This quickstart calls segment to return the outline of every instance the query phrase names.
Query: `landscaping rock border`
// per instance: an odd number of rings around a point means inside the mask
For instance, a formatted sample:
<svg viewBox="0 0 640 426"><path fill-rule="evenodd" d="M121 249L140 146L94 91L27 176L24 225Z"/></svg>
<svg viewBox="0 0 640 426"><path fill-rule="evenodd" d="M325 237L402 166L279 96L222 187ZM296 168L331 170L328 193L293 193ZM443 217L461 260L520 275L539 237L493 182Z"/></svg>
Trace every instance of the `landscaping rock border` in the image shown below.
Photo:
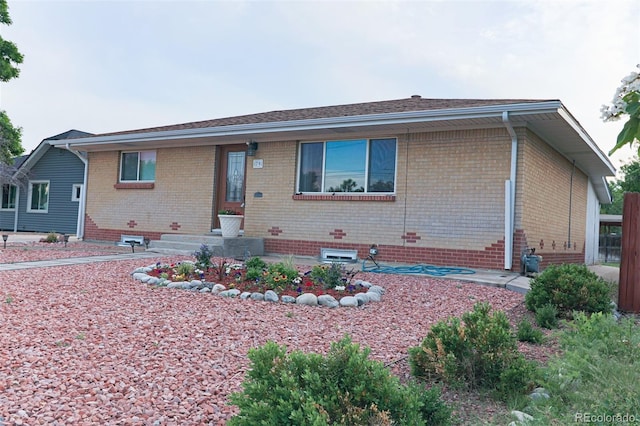
<svg viewBox="0 0 640 426"><path fill-rule="evenodd" d="M209 293L223 297L239 298L243 300L251 300L277 303L277 302L311 306L323 306L331 308L344 307L359 307L371 302L380 302L385 290L382 286L374 285L369 282L356 279L355 284L367 289L367 291L345 296L337 300L331 295L323 295L317 296L312 293L303 293L296 297L285 295L281 297L272 290L268 290L264 293L256 292L242 292L237 289L227 289L224 285L215 283L198 280L175 282L169 280L148 275L157 265L153 265L136 268L131 274L132 278L143 283L159 287L175 288L200 293Z"/></svg>

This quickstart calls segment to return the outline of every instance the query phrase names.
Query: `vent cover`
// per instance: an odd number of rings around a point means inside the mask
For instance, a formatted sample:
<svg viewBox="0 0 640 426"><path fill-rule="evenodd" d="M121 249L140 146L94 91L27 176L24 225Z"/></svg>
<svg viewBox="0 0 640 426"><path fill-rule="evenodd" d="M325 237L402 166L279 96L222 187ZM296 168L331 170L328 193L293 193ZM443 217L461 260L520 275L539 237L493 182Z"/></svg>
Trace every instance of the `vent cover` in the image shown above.
<svg viewBox="0 0 640 426"><path fill-rule="evenodd" d="M339 262L342 263L355 263L358 259L358 255L357 250L329 249L331 248L321 248L321 261L325 263Z"/></svg>

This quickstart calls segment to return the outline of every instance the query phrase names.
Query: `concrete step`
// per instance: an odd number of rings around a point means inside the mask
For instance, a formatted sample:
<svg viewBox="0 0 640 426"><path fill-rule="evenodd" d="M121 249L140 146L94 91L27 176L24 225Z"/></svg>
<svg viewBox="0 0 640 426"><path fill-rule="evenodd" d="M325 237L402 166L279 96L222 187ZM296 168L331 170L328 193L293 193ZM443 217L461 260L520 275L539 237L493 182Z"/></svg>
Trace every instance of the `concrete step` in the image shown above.
<svg viewBox="0 0 640 426"><path fill-rule="evenodd" d="M260 256L264 254L264 240L261 238L239 237L233 238L224 238L220 236L209 235L163 234L160 240L152 240L149 245L148 251L165 254L191 255L195 252L200 250L202 244L207 244L215 256L224 257L231 257L235 259L243 259L253 256Z"/></svg>

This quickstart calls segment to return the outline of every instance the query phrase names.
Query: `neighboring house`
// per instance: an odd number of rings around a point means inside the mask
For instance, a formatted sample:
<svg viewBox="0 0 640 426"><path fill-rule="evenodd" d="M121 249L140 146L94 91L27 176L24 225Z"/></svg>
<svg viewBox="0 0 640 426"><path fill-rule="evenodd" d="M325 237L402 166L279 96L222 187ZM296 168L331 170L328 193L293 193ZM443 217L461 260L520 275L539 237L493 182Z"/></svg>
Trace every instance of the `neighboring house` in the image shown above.
<svg viewBox="0 0 640 426"><path fill-rule="evenodd" d="M85 239L117 241L124 234L143 235L154 240L166 233L205 234L218 227L216 212L227 207L244 213L244 236L263 238L266 252L318 256L322 248L357 250L360 258L366 258L372 245L378 246L377 260L496 269L519 270L521 252L529 246L544 258L543 264L565 262L594 263L598 247L598 215L600 203L611 203L605 177L615 175L614 166L559 100L502 100L424 99L416 95L406 99L270 112L65 140L53 145L87 153L88 163Z"/></svg>
<svg viewBox="0 0 640 426"><path fill-rule="evenodd" d="M81 203L85 169L84 162L75 154L64 148L51 146L55 143L61 143L68 138L90 136L90 133L71 130L42 141L28 156L19 157L15 163L14 184L2 184L2 203L0 207L0 229L7 231L53 232L71 234L78 233Z"/></svg>

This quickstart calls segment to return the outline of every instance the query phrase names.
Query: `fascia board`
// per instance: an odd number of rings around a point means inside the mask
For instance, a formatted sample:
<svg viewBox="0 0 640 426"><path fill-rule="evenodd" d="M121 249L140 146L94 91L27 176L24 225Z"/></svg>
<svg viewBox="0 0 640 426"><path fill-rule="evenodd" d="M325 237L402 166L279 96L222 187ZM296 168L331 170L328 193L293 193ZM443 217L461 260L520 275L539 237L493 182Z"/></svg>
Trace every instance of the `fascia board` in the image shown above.
<svg viewBox="0 0 640 426"><path fill-rule="evenodd" d="M606 166L612 174L610 175L615 175L616 171L614 167L608 158L600 149L594 141L582 127L564 107L558 109L558 113L565 121L571 127Z"/></svg>
<svg viewBox="0 0 640 426"><path fill-rule="evenodd" d="M405 124L451 120L487 118L501 118L504 111L509 111L510 117L534 113L556 113L561 106L560 101L545 101L547 102L497 105L464 108L375 114L354 116L334 117L300 120L232 125L205 128L187 129L90 137L64 141L64 145L99 145L105 143L128 143L177 139L234 136L261 133L288 132L333 128L398 124Z"/></svg>

